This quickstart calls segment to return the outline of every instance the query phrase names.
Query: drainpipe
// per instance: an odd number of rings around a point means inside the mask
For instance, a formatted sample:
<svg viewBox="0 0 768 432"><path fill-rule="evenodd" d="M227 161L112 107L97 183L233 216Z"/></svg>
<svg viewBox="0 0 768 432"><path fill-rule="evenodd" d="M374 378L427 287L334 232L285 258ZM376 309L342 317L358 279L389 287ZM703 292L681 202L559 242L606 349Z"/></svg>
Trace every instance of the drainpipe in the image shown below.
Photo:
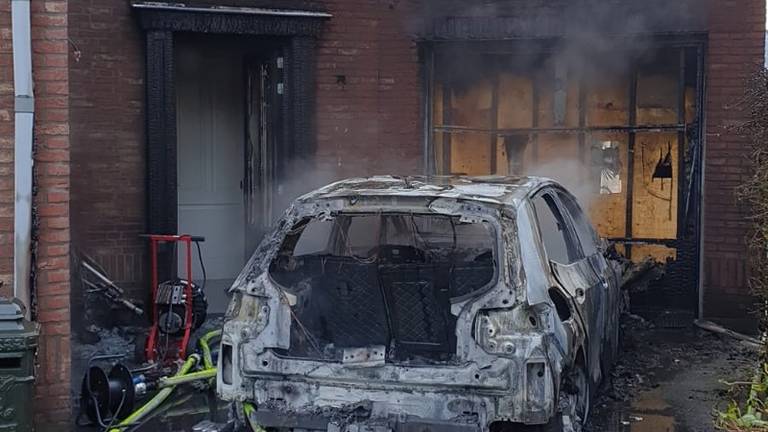
<svg viewBox="0 0 768 432"><path fill-rule="evenodd" d="M31 55L30 14L30 0L11 0L14 77L15 109L14 173L15 180L14 217L14 283L13 296L19 298L25 305L29 319L31 302L30 293L31 234L32 204L32 173L33 163L32 154L34 111L33 85Z"/></svg>

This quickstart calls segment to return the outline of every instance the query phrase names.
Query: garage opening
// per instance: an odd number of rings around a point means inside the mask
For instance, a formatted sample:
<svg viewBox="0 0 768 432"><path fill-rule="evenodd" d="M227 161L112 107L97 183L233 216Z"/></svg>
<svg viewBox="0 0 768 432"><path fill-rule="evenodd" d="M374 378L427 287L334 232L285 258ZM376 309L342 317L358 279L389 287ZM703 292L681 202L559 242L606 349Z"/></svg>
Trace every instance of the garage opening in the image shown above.
<svg viewBox="0 0 768 432"><path fill-rule="evenodd" d="M703 81L703 47L696 41L654 41L635 49L631 43L625 48L578 55L552 47L534 51L530 48L546 44L482 43L437 43L425 45L424 56L428 97L427 161L431 173L463 175L536 175L554 178L571 190L589 213L600 235L614 242L619 252L636 263L650 258L666 264L666 275L655 283L654 294L639 294L633 297L633 308L665 312L673 321L689 319L697 309L699 215L702 149L700 105Z"/></svg>

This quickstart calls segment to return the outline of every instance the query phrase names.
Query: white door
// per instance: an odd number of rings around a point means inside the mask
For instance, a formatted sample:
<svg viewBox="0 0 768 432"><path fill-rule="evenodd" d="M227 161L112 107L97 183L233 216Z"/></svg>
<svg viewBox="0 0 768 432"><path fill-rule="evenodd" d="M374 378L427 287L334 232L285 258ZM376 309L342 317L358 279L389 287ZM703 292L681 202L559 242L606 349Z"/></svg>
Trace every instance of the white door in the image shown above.
<svg viewBox="0 0 768 432"><path fill-rule="evenodd" d="M207 279L205 289L209 302L209 312L223 312L226 307L225 291L240 271L245 261L245 213L242 186L244 167L244 95L242 57L233 52L228 53L226 49L203 48L180 44L175 53L176 57L178 206L178 233L204 236L206 240L201 245ZM196 282L201 283L203 274L194 249L193 258L193 276ZM178 261L179 277L186 277L183 247L180 247Z"/></svg>

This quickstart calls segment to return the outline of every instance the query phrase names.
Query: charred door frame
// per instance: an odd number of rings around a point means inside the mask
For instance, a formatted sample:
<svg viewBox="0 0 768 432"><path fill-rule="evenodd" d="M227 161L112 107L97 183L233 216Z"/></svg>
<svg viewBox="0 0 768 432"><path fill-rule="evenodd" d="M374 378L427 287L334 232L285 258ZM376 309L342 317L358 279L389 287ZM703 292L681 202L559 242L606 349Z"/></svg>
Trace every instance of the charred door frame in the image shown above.
<svg viewBox="0 0 768 432"><path fill-rule="evenodd" d="M131 5L146 36L146 81L147 205L147 228L149 233L175 234L178 228L177 211L177 166L176 105L174 75L174 33L181 32L276 37L284 39L286 48L284 57L285 79L282 114L284 126L281 139L285 157L294 158L302 154L311 154L314 147L314 129L313 124L315 83L314 52L317 38L330 14L318 11L299 11L233 7L201 8L154 2L136 2ZM161 258L165 268L170 268L171 255Z"/></svg>
<svg viewBox="0 0 768 432"><path fill-rule="evenodd" d="M693 276L693 280L680 282L691 288L690 311L700 315L699 297L701 292L702 204L703 195L702 190L706 137L704 133L705 87L706 83L705 70L707 46L707 33L696 32L673 35L651 35L644 37L617 37L616 41L624 38L627 49L631 50L635 44L677 49L680 54L678 113L676 124L652 125L637 125L635 119L636 114L637 82L635 69L628 89L629 101L629 124L621 127L590 127L585 125L583 105L584 93L583 84L579 86L579 125L575 127L556 127L544 128L535 123L531 128L500 129L494 124L492 128L481 130L495 136L510 136L523 134L536 140L539 134L577 134L581 147L586 133L595 132L627 132L629 139L627 151L631 157L636 134L643 132L669 132L678 134L678 171L680 175L677 187L678 201L677 239L647 238L637 238L632 236L632 163L629 164L625 237L608 239L625 245L629 253L633 244L655 244L674 248L678 250L677 271L683 270ZM439 165L450 167L450 146L443 148L443 160L435 160L435 132L442 132L444 141L453 133L480 133L479 129L455 126L435 126L433 116L435 54L441 47L454 46L472 47L477 41L456 36L442 39L425 38L420 44L419 50L424 100L422 109L424 125L424 168L427 175L436 174ZM494 55L540 55L556 51L560 43L558 37L537 39L482 41L482 49ZM696 112L692 124L687 124L685 117L686 50L695 51L696 71ZM697 142L698 148L691 156L690 174L686 169L684 146L687 134ZM448 120L452 116L443 98L443 117Z"/></svg>

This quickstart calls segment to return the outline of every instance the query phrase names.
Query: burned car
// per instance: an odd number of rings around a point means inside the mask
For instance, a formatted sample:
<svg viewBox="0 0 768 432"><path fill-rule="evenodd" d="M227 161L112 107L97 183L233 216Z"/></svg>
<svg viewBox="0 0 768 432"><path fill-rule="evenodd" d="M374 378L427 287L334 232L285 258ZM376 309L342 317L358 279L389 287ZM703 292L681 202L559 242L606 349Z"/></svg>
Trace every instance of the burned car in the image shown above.
<svg viewBox="0 0 768 432"><path fill-rule="evenodd" d="M226 315L217 383L220 398L253 404L252 420L264 427L336 431L468 431L532 429L578 431L589 412L590 394L611 366L618 344L619 293L617 268L604 257L602 245L574 197L558 184L547 179L519 177L374 177L340 181L299 198L266 237L232 287L233 297Z"/></svg>

